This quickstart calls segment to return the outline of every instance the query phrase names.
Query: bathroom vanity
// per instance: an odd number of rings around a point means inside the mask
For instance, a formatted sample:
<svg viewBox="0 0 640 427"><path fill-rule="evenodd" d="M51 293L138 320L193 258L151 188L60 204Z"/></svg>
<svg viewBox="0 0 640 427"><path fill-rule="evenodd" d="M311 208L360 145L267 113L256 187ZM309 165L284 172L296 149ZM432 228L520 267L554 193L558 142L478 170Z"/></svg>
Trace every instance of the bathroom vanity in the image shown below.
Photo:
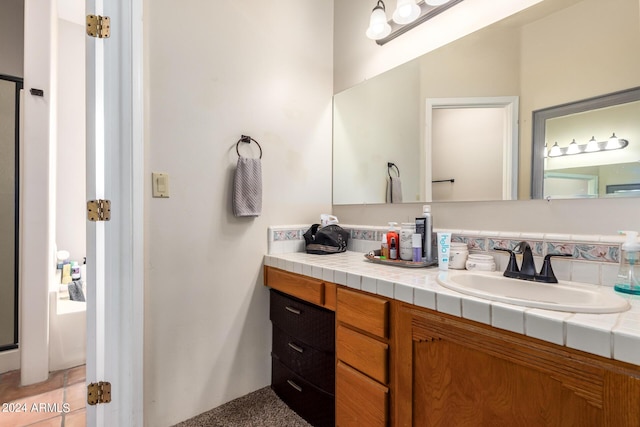
<svg viewBox="0 0 640 427"><path fill-rule="evenodd" d="M616 325L623 314L590 315L585 317L556 314L545 310L530 310L465 296L439 286L435 281L436 269L422 269L412 272L388 266L373 266L363 261L361 253L347 253L328 256L312 256L302 253L268 255L265 259L264 285L336 313L335 354L335 422L336 426L510 425L545 425L640 426L640 365L571 347L581 334L588 339L592 331L590 323L599 319ZM536 327L546 323L551 330L559 325L563 334L561 344L545 338L536 338ZM616 353L615 329L610 329L611 356ZM640 313L637 301L632 301L631 316ZM629 338L640 347L640 331L637 335ZM575 322L585 321L582 329Z"/></svg>

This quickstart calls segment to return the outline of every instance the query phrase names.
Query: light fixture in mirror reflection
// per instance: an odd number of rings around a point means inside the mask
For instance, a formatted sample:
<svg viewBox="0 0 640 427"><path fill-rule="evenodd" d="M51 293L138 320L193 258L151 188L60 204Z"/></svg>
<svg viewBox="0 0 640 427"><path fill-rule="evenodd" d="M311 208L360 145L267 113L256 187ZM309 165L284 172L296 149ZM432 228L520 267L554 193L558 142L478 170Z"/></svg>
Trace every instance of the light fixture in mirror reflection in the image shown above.
<svg viewBox="0 0 640 427"><path fill-rule="evenodd" d="M595 153L602 151L622 149L628 146L629 142L628 140L622 138L618 138L614 132L609 139L605 141L597 141L594 135L586 144L578 144L574 138L567 147L559 147L557 140L549 150L545 142L544 153L544 157L555 157L580 154Z"/></svg>
<svg viewBox="0 0 640 427"><path fill-rule="evenodd" d="M543 180L531 189L534 194L541 194L546 198L568 198L632 196L639 194L628 189L640 187L640 146L637 142L640 137L640 87L608 94L534 112L534 123L533 146L534 153L547 141L568 140L570 136L576 136L566 148L554 144L544 158L544 150L533 158L534 174L542 174ZM612 128L616 130L608 140L597 141L593 134L601 134ZM575 140L589 142L579 145ZM619 139L618 134L626 136Z"/></svg>
<svg viewBox="0 0 640 427"><path fill-rule="evenodd" d="M537 134L535 143L532 131L533 111L634 87L640 87L640 13L639 0L609 0L605 7L600 0L554 0L540 2L516 14L334 95L333 174L333 204L361 204L384 203L387 173L386 162L391 160L401 168L405 203L438 201L437 197L429 198L430 190L442 192L463 183L451 174L433 173L433 164L441 165L453 159L471 163L470 169L479 177L495 170L474 157L470 150L427 154L426 141L432 130L426 123L427 98L469 98L515 96L519 98L518 172L513 173L517 199L544 198L543 183L545 172L578 169L560 173L592 174L566 162L581 163L592 157L622 157L616 161L621 170L633 170L640 157L634 157L636 147L640 148L640 122L636 119L620 125L609 117L596 128L584 126L579 133ZM543 157L544 143L566 145L575 138L579 146L594 137L601 142L614 131L621 138L629 141L629 146L620 150L606 150L595 153L547 158ZM425 184L430 173L433 180L455 178L455 184L439 183L428 188ZM603 22L616 22L616 31L592 31ZM546 130L561 129L563 124L552 117L546 123ZM494 190L495 200L505 200L498 188ZM471 198L452 198L447 201L475 201ZM613 110L612 116L622 117Z"/></svg>

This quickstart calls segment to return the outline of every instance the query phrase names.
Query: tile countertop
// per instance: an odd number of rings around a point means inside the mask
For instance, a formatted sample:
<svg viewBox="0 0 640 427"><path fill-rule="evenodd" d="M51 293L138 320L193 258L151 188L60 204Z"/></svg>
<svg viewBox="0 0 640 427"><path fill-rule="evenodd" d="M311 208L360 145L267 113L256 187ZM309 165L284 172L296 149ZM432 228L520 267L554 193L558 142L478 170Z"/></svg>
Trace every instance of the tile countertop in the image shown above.
<svg viewBox="0 0 640 427"><path fill-rule="evenodd" d="M316 255L299 252L265 255L264 264L269 266L380 295L437 311L471 320L604 357L640 365L640 297L618 294L629 301L632 307L626 312L610 314L587 314L562 312L522 307L473 297L450 290L439 285L436 280L438 268L406 268L376 264L366 260L363 253L349 251L344 253L328 255Z"/></svg>

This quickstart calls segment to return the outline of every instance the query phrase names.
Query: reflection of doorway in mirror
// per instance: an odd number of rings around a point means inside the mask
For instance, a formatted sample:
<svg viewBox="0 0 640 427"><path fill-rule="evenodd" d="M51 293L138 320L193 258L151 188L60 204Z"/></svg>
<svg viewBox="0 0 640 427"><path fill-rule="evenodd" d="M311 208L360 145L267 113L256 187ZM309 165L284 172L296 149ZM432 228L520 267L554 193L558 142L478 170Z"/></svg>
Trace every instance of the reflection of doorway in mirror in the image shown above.
<svg viewBox="0 0 640 427"><path fill-rule="evenodd" d="M575 173L547 172L544 177L544 197L557 198L597 198L599 185L598 182L598 175L578 174Z"/></svg>
<svg viewBox="0 0 640 427"><path fill-rule="evenodd" d="M513 177L517 175L514 170L517 166L513 159L517 157L517 97L495 98L427 99L427 164L431 164L431 169L427 175L427 185L431 191L430 199L434 201L469 201L510 199L515 198L516 184Z"/></svg>

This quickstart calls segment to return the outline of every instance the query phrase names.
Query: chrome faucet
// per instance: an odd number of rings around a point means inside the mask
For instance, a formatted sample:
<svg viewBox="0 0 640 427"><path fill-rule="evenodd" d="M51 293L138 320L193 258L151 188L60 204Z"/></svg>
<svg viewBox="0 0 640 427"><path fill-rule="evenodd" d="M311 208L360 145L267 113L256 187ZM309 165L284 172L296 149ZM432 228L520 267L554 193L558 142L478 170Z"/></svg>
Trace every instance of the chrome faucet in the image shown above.
<svg viewBox="0 0 640 427"><path fill-rule="evenodd" d="M544 259L543 265L540 273L536 273L535 263L530 245L526 241L522 241L515 246L513 250L498 247L494 247L494 250L497 250L509 252L510 258L503 275L507 277L547 283L559 283L553 271L551 264L551 258L560 256L565 257L572 257L572 254L547 254ZM523 260L519 269L516 258L516 254L523 254Z"/></svg>

